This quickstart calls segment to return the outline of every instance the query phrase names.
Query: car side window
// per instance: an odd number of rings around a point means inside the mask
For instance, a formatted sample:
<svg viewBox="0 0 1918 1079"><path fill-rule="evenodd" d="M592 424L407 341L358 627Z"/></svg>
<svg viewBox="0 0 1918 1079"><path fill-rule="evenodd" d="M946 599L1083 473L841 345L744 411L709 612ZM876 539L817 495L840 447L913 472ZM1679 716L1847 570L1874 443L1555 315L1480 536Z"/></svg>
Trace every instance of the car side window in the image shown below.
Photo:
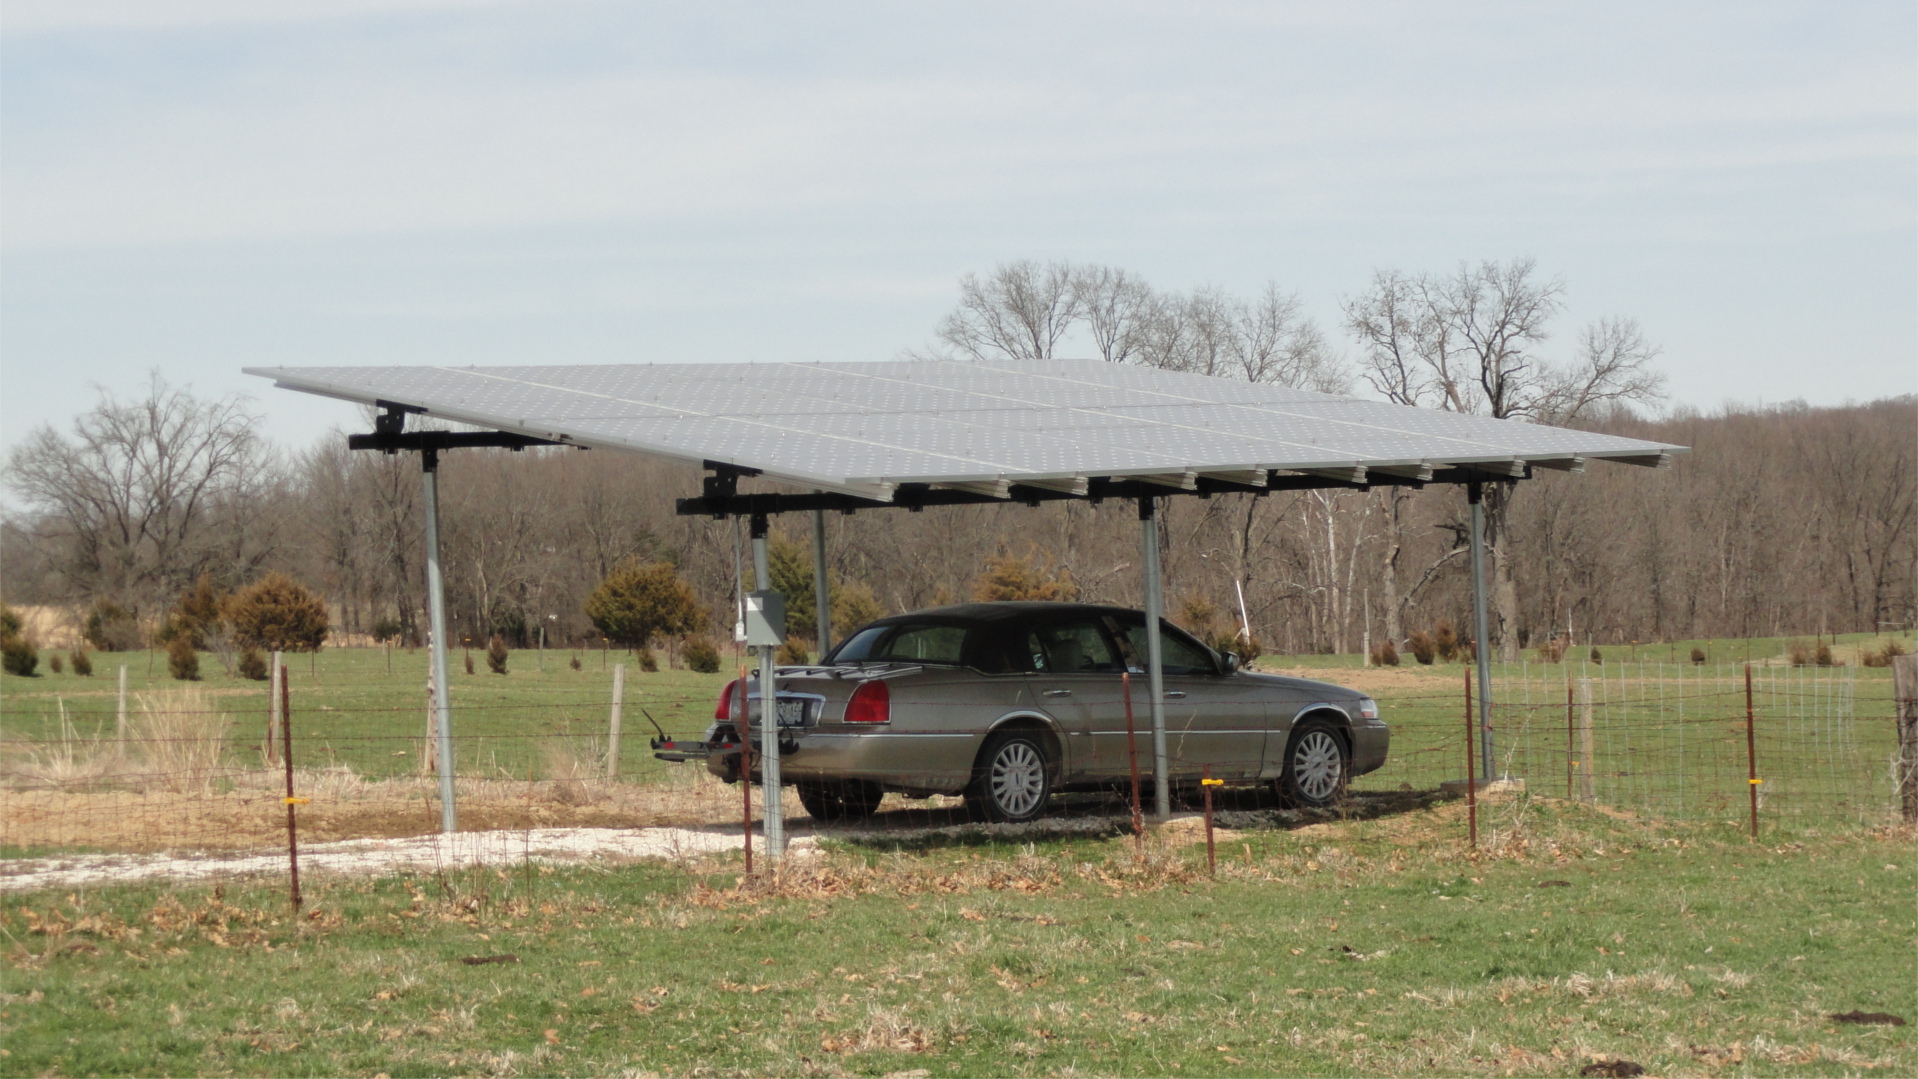
<svg viewBox="0 0 1918 1079"><path fill-rule="evenodd" d="M1031 654L1033 669L1053 673L1117 673L1121 668L1101 627L1093 620L1081 620L1040 627L1028 635L1027 651Z"/></svg>
<svg viewBox="0 0 1918 1079"><path fill-rule="evenodd" d="M1166 674L1187 675L1216 673L1213 659L1209 651L1168 628L1161 636L1162 648L1161 656L1163 669ZM1143 671L1149 652L1145 624L1140 623L1125 625L1125 633L1138 670Z"/></svg>

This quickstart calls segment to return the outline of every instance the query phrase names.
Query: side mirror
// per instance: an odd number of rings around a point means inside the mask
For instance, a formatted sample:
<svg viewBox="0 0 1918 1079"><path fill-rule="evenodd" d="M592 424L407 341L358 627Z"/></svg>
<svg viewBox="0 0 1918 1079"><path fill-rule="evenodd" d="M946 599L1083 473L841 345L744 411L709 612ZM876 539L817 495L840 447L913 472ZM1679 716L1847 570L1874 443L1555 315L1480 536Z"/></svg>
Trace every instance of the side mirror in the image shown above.
<svg viewBox="0 0 1918 1079"><path fill-rule="evenodd" d="M1223 654L1225 673L1229 675L1238 671L1241 666L1241 658L1237 653L1228 651Z"/></svg>

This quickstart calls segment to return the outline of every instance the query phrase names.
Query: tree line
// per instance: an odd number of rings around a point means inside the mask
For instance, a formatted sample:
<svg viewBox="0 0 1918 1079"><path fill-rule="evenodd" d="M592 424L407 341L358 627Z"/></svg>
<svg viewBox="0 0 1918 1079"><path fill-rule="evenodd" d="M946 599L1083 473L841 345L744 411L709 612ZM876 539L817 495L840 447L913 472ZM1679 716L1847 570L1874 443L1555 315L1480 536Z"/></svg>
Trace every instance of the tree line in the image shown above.
<svg viewBox="0 0 1918 1079"><path fill-rule="evenodd" d="M1595 463L1584 476L1546 473L1487 498L1495 645L1505 656L1547 643L1877 631L1918 622L1918 521L1914 521L1918 397L1826 408L1792 405L1659 410L1658 350L1629 317L1599 318L1554 344L1566 286L1523 259L1425 275L1383 270L1343 306L1344 356L1278 286L1246 299L1215 289L1166 293L1115 267L1015 262L961 281L960 301L922 354L1040 360L1084 339L1102 358L1692 445L1669 471ZM227 592L278 571L323 595L339 640L421 639L425 605L420 468L414 457L349 452L339 436L295 452L264 441L244 399L208 401L156 379L138 401L106 397L66 433L43 427L10 455L7 479L21 506L0 527L8 602L122 612L154 631L203 576ZM730 638L739 587L754 587L742 524L675 516L672 502L699 489L696 469L597 449L449 452L440 463L447 596L455 641L597 645L610 623L588 611L602 582L652 566L649 588L685 587L686 608L658 625L661 636ZM1241 649L1347 652L1470 621L1464 494L1436 487L1167 498L1159 521L1170 612L1190 628ZM1130 505L1064 502L832 516L827 529L833 624L840 632L882 614L974 598L1070 598L1140 604L1136 516ZM771 583L789 595L795 635L811 638L813 594L809 520L775 522Z"/></svg>

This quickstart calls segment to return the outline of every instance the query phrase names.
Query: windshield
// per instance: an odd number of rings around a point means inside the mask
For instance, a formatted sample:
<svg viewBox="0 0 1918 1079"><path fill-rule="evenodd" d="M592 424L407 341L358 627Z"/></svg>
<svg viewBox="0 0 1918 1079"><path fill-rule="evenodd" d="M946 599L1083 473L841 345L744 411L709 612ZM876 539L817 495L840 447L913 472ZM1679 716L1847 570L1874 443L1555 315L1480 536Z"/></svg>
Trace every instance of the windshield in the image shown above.
<svg viewBox="0 0 1918 1079"><path fill-rule="evenodd" d="M960 665L966 633L965 627L945 624L905 623L866 627L841 644L829 658L832 663L895 662Z"/></svg>

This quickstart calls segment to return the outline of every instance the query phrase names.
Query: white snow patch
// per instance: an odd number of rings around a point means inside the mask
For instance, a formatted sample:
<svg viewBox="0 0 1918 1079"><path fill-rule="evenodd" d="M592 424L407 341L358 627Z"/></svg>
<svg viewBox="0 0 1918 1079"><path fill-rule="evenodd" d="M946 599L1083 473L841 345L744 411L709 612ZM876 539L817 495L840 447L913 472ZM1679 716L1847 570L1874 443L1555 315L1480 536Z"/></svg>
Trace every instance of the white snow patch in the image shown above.
<svg viewBox="0 0 1918 1079"><path fill-rule="evenodd" d="M546 828L438 834L408 838L348 840L301 846L298 860L302 875L376 875L399 870L445 870L484 865L512 865L528 861L558 863L652 859L679 861L742 847L740 833L669 827L626 830L598 828ZM139 855L113 854L60 856L0 862L0 893L131 883L161 879L184 883L244 875L285 875L288 869L287 852L211 852ZM788 849L799 857L818 853L817 841L810 836L790 839ZM755 837L755 848L762 848L763 837Z"/></svg>

